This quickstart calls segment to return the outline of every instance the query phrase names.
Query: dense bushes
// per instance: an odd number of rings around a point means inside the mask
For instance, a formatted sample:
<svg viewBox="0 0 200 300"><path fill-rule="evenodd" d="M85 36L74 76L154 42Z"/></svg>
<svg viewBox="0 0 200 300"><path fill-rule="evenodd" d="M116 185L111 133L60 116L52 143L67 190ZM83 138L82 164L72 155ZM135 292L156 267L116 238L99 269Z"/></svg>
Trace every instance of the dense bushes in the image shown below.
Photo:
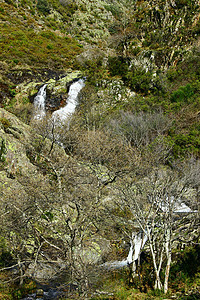
<svg viewBox="0 0 200 300"><path fill-rule="evenodd" d="M38 0L37 3L37 9L42 13L45 15L49 14L50 12L49 5L47 1L48 0Z"/></svg>
<svg viewBox="0 0 200 300"><path fill-rule="evenodd" d="M128 67L127 61L124 57L120 56L121 57L109 57L108 61L109 65L109 69L111 76L115 76L117 75L121 76L124 81L128 80L127 79Z"/></svg>
<svg viewBox="0 0 200 300"><path fill-rule="evenodd" d="M171 268L170 278L171 286L174 289L178 289L180 290L182 288L184 292L184 285L189 284L187 285L192 285L193 281L194 281L197 274L200 270L199 265L200 267L200 262L199 247L198 243L196 246L192 247L188 247L184 250L183 250L173 254L176 255L176 260L177 260L176 264L173 264ZM190 299L199 299L194 296L195 297Z"/></svg>
<svg viewBox="0 0 200 300"><path fill-rule="evenodd" d="M148 94L149 90L153 89L152 80L152 76L151 72L147 71L147 73L144 69L140 68L136 68L134 67L128 72L127 77L128 85L129 85L131 89L137 91L135 92L140 92L146 94Z"/></svg>
<svg viewBox="0 0 200 300"><path fill-rule="evenodd" d="M72 66L74 56L80 53L81 49L78 44L74 39L70 38L66 39L58 36L51 31L43 31L40 33L35 33L34 30L16 30L10 26L11 27L4 27L2 31L2 42L0 48L1 52L0 57L2 60L6 60L15 64L29 63L31 66L34 62L34 66L42 65L50 67L61 67Z"/></svg>
<svg viewBox="0 0 200 300"><path fill-rule="evenodd" d="M165 115L161 112L149 113L133 113L121 111L118 118L112 120L108 126L109 129L116 134L127 141L133 146L139 148L142 146L145 146L149 144L158 136L163 134L167 132L170 127L172 121L171 121L169 117Z"/></svg>
<svg viewBox="0 0 200 300"><path fill-rule="evenodd" d="M193 95L194 95L194 91L191 85L189 84L185 85L187 86L182 86L180 87L175 91L171 94L171 101L174 102L186 102L186 104Z"/></svg>
<svg viewBox="0 0 200 300"><path fill-rule="evenodd" d="M181 133L173 135L172 138L174 142L173 153L176 158L180 156L184 155L190 152L197 154L199 154L200 144L200 132L198 132L198 135L194 134L192 133L194 132L191 132L187 134L181 134Z"/></svg>
<svg viewBox="0 0 200 300"><path fill-rule="evenodd" d="M115 75L121 76L121 77L125 84L131 88L132 90L146 94L148 94L148 90L153 89L152 73L140 67L135 67L134 64L131 68L129 65L129 61L127 58L121 57L110 57L109 60L109 68L110 74L113 76L117 76Z"/></svg>
<svg viewBox="0 0 200 300"><path fill-rule="evenodd" d="M78 43L73 38L57 35L52 29L52 28L61 30L66 26L64 22L58 22L54 19L53 25L47 17L45 20L47 26L51 27L50 30L46 30L46 26L41 30L36 30L38 23L38 17L33 19L32 15L28 13L28 9L24 14L24 10L19 9L16 16L14 7L4 3L0 5L1 17L4 22L1 29L0 60L5 61L13 66L27 64L35 67L42 66L49 68L60 68L71 67L73 63L74 57L82 51ZM37 4L38 10L43 14L48 14L51 5L52 8L53 3L47 2L47 0L40 0ZM60 18L68 16L66 10L64 16L60 15ZM59 7L65 10L63 6L59 3ZM10 16L12 13L12 21L11 23Z"/></svg>

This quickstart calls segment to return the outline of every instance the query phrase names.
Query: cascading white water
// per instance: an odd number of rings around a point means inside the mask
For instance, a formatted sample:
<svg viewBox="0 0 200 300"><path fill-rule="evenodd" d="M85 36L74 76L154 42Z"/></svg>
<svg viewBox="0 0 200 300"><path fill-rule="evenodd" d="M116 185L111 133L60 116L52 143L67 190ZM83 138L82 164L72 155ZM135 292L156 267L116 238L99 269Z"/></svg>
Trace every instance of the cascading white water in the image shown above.
<svg viewBox="0 0 200 300"><path fill-rule="evenodd" d="M77 99L78 95L81 90L85 85L84 81L83 79L79 79L79 80L73 83L72 84L69 89L68 97L66 106L57 110L58 111L53 112L52 116L53 120L57 122L61 122L61 123L67 119L73 114L78 103L77 104Z"/></svg>
<svg viewBox="0 0 200 300"><path fill-rule="evenodd" d="M144 246L148 238L146 234L142 234L141 231L133 236L130 242L131 245L129 251L128 255L126 259L121 261L107 262L101 266L108 268L108 269L119 268L130 265L132 262L137 260L141 251L141 250Z"/></svg>
<svg viewBox="0 0 200 300"><path fill-rule="evenodd" d="M46 92L46 88L47 84L44 84L40 89L37 94L35 98L34 97L35 114L34 118L37 119L41 119L46 115L45 108Z"/></svg>
<svg viewBox="0 0 200 300"><path fill-rule="evenodd" d="M138 233L139 234L135 235L134 241L135 249L133 260L136 261L138 258L142 248L143 248L147 240L148 239L147 234L141 233L142 232Z"/></svg>
<svg viewBox="0 0 200 300"><path fill-rule="evenodd" d="M174 196L169 197L171 198L167 197L164 199L156 198L155 204L156 203L158 203L158 205L163 212L168 212L171 208L173 211L173 213L193 213L198 211L194 211L188 206L179 198L180 199L175 199Z"/></svg>
<svg viewBox="0 0 200 300"><path fill-rule="evenodd" d="M127 264L131 264L132 262L137 260L141 251L141 250L144 246L148 238L146 234L141 233L143 232L136 233L138 234L133 235L132 240L131 239L130 244L131 244L128 256L126 260Z"/></svg>
<svg viewBox="0 0 200 300"><path fill-rule="evenodd" d="M131 239L130 244L131 244L129 252L126 260L127 264L131 264L133 261L133 250L134 252L133 247L133 243Z"/></svg>
<svg viewBox="0 0 200 300"><path fill-rule="evenodd" d="M52 118L57 124L62 123L67 119L73 114L78 103L77 102L77 98L79 93L84 86L85 86L84 79L80 79L73 83L72 83L69 89L68 97L66 106L57 110L57 111L53 112L52 117ZM37 95L34 100L35 111L35 115L34 118L37 119L42 119L46 114L45 107L46 93L46 89L47 83L40 88L40 89Z"/></svg>

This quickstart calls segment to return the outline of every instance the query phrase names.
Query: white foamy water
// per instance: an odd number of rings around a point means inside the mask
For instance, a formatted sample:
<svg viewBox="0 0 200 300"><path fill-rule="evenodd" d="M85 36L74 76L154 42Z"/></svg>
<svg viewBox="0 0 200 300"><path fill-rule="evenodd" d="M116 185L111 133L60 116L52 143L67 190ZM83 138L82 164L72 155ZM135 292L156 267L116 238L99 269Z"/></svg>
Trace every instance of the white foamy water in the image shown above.
<svg viewBox="0 0 200 300"><path fill-rule="evenodd" d="M80 79L73 83L72 83L69 89L67 101L65 106L57 110L57 111L53 112L52 117L53 121L56 121L57 124L62 123L68 119L69 119L71 115L75 112L76 107L78 103L78 95L82 88L85 86L84 79ZM35 111L34 118L37 119L43 119L46 114L45 106L46 96L46 90L47 84L44 84L40 89L34 100Z"/></svg>
<svg viewBox="0 0 200 300"><path fill-rule="evenodd" d="M196 212L198 211L194 211L188 206L180 199L175 199L174 196L169 197L171 198L167 197L165 198L167 199L162 200L158 198L157 197L156 201L158 204L158 205L163 212L168 212L171 208L173 212L174 213L191 213Z"/></svg>
<svg viewBox="0 0 200 300"><path fill-rule="evenodd" d="M71 84L68 95L67 102L66 106L57 110L58 111L53 112L52 117L54 121L60 121L61 123L69 118L75 111L78 101L77 103L78 95L81 90L85 85L84 81L83 79L79 79L79 80Z"/></svg>
<svg viewBox="0 0 200 300"><path fill-rule="evenodd" d="M46 92L46 88L47 84L44 84L40 89L37 94L35 98L34 99L35 113L34 118L37 119L42 119L46 114L45 108Z"/></svg>
<svg viewBox="0 0 200 300"><path fill-rule="evenodd" d="M119 261L107 262L102 265L100 266L102 266L109 269L116 269L124 267L130 265L132 262L137 260L141 251L141 250L144 246L148 238L146 234L144 236L141 232L137 234L135 234L134 238L131 239L130 244L131 244L127 258L121 261Z"/></svg>

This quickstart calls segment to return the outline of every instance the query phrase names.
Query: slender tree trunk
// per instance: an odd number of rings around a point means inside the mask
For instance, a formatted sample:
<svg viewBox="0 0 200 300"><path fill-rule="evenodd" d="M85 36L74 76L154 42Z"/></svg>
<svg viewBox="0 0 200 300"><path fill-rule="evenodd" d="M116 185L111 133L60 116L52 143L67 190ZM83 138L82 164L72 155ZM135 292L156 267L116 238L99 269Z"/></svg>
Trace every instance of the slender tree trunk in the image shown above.
<svg viewBox="0 0 200 300"><path fill-rule="evenodd" d="M150 248L153 261L154 269L156 277L154 288L154 289L158 289L161 290L162 288L162 284L160 278L160 271L162 263L162 255L160 259L159 267L157 267L156 259L154 250L152 241L151 238L150 231L147 227L147 231L150 244Z"/></svg>
<svg viewBox="0 0 200 300"><path fill-rule="evenodd" d="M168 228L166 232L166 241L165 246L166 250L167 262L165 272L164 291L165 295L166 294L168 290L168 284L169 276L171 261L171 228Z"/></svg>
<svg viewBox="0 0 200 300"><path fill-rule="evenodd" d="M160 278L159 272L157 270L156 273L156 278L155 282L154 289L157 289L161 290L162 288L162 284Z"/></svg>
<svg viewBox="0 0 200 300"><path fill-rule="evenodd" d="M164 293L166 294L168 290L168 282L170 269L171 259L171 253L170 251L169 256L167 260L167 263L165 273L164 289Z"/></svg>
<svg viewBox="0 0 200 300"><path fill-rule="evenodd" d="M24 284L23 283L23 274L24 276L23 271L23 264L22 266L21 261L18 257L18 264L20 275L20 285Z"/></svg>
<svg viewBox="0 0 200 300"><path fill-rule="evenodd" d="M162 284L160 278L160 271L157 267L155 255L153 251L153 248L152 250L152 254L154 269L156 277L154 288L155 289L162 289ZM150 248L152 248L151 246L150 244Z"/></svg>

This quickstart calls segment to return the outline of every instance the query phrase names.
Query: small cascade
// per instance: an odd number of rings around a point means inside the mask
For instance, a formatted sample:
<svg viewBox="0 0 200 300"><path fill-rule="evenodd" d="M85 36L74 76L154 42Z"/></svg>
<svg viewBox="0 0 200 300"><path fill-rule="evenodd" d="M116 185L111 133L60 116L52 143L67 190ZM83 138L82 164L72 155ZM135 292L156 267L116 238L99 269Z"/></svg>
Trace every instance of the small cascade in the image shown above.
<svg viewBox="0 0 200 300"><path fill-rule="evenodd" d="M137 234L136 234L134 238L134 247L135 249L134 256L133 260L136 261L138 258L142 248L143 248L148 238L146 234L144 234L141 232Z"/></svg>
<svg viewBox="0 0 200 300"><path fill-rule="evenodd" d="M61 108L56 111L52 113L52 120L57 122L57 124L61 123L61 124L69 118L74 112L78 103L77 101L78 95L81 90L85 85L85 83L84 79L80 79L70 85L67 101L67 102L66 106ZM34 100L35 112L34 119L42 119L46 114L45 106L46 94L46 90L47 84L44 84L40 89Z"/></svg>
<svg viewBox="0 0 200 300"><path fill-rule="evenodd" d="M66 106L61 108L53 113L52 116L53 120L55 120L62 123L64 121L70 117L73 114L78 103L77 102L78 95L82 88L85 86L84 79L79 79L79 80L71 84L70 88L69 89L68 97Z"/></svg>
<svg viewBox="0 0 200 300"><path fill-rule="evenodd" d="M131 244L129 252L126 260L127 264L127 265L132 263L133 261L133 244L131 239L130 244Z"/></svg>
<svg viewBox="0 0 200 300"><path fill-rule="evenodd" d="M128 255L126 259L121 261L107 262L102 265L100 265L108 269L118 269L129 265L138 259L140 253L142 248L143 248L148 238L146 234L144 236L144 234L140 232L137 234L133 234L133 236L130 242L130 247Z"/></svg>
<svg viewBox="0 0 200 300"><path fill-rule="evenodd" d="M40 89L38 92L38 93L34 99L35 113L35 114L34 118L37 119L41 119L46 115L45 108L46 92L46 88L47 84L44 84Z"/></svg>

